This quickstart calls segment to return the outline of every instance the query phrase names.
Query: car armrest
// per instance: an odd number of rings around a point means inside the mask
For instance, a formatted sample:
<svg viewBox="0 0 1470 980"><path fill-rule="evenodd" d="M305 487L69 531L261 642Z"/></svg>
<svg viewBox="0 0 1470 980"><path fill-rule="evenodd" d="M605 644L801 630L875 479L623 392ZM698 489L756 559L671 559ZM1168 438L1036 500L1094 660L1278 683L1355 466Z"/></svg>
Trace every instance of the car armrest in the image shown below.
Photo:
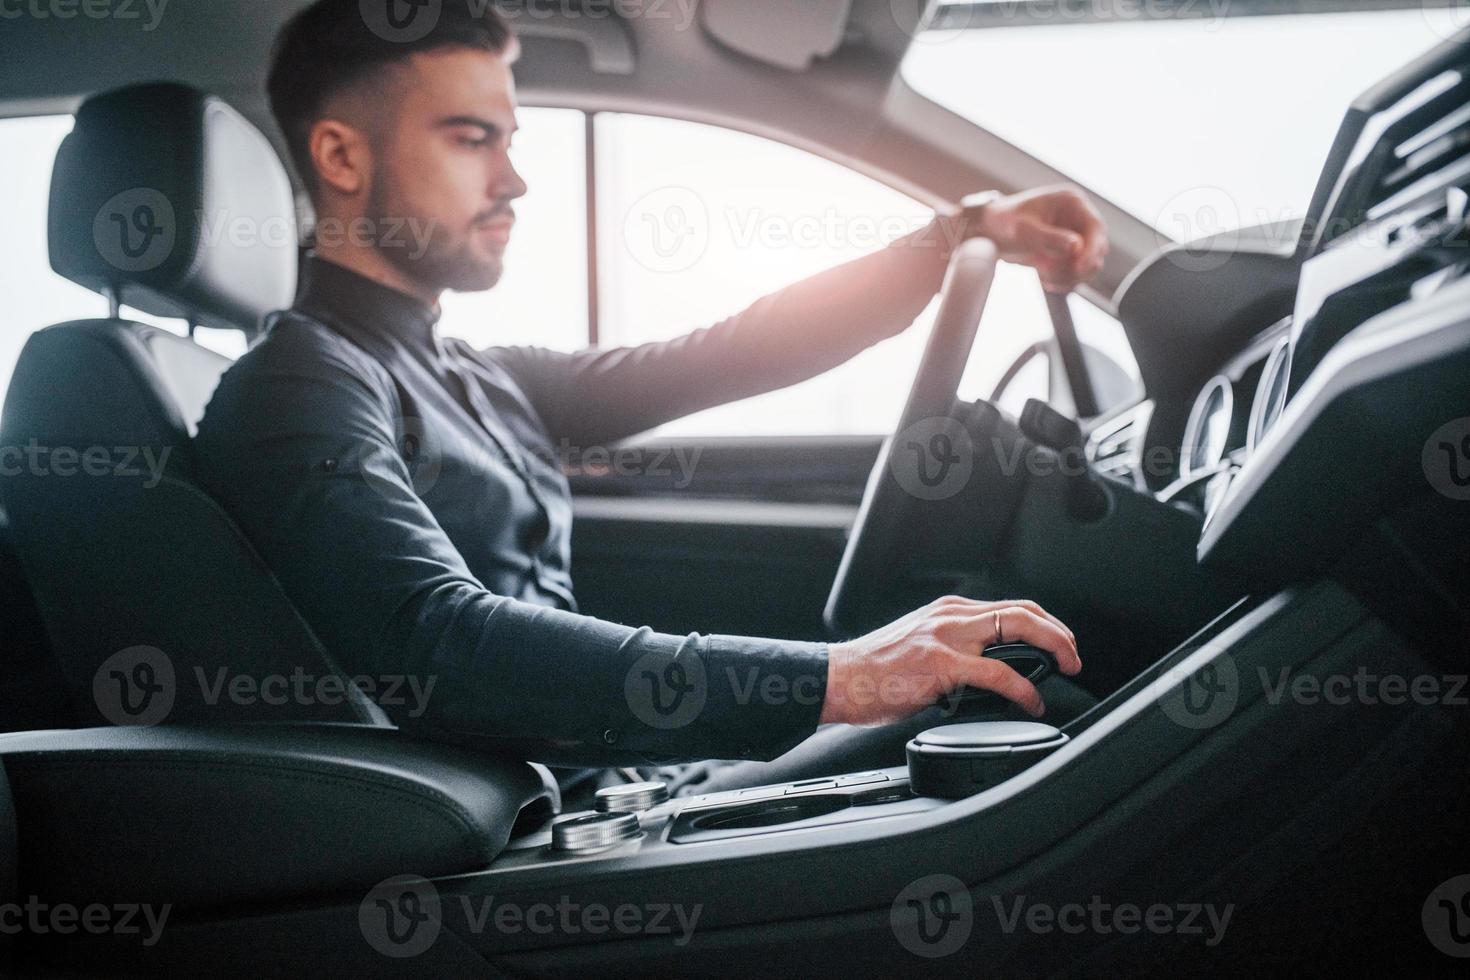
<svg viewBox="0 0 1470 980"><path fill-rule="evenodd" d="M54 903L171 903L179 909L286 900L347 890L366 890L388 877L407 873L430 877L482 869L500 852L522 807L546 795L540 775L524 762L416 740L392 729L332 723L227 727L110 728L0 735L0 766L9 779L20 843L19 877L22 890Z"/></svg>

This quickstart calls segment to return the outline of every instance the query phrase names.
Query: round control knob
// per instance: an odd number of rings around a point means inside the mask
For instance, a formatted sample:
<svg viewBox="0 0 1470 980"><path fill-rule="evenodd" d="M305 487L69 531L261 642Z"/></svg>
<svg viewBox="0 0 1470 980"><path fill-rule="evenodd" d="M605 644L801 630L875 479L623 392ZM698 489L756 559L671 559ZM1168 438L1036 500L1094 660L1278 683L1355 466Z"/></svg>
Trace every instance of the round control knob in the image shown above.
<svg viewBox="0 0 1470 980"><path fill-rule="evenodd" d="M607 813L634 813L651 808L665 802L669 799L667 784L660 781L653 781L611 786L596 791L594 804L597 811Z"/></svg>
<svg viewBox="0 0 1470 980"><path fill-rule="evenodd" d="M920 733L906 745L911 787L917 795L944 798L959 798L980 792L1019 773L1068 742L1068 736L1053 726L1035 722L1004 721L963 723L936 727Z"/></svg>
<svg viewBox="0 0 1470 980"><path fill-rule="evenodd" d="M552 825L553 848L560 851L581 852L601 850L640 836L641 832L638 817L631 813L598 813L588 812L559 818Z"/></svg>

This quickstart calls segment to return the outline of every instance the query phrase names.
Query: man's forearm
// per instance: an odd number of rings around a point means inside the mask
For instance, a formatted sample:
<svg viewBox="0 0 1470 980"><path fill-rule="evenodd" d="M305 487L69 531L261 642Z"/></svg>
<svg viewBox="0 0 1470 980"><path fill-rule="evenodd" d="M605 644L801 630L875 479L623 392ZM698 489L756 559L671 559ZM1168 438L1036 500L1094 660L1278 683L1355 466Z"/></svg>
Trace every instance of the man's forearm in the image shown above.
<svg viewBox="0 0 1470 980"><path fill-rule="evenodd" d="M743 311L715 325L669 341L627 348L567 354L524 348L499 352L521 379L554 436L580 446L607 444L697 411L792 385L834 368L870 346L905 330L928 304L942 283L948 256L955 243L954 225L937 221L876 252L825 271L765 296Z"/></svg>
<svg viewBox="0 0 1470 980"><path fill-rule="evenodd" d="M833 368L873 345L898 334L911 325L940 288L953 244L948 233L952 226L936 221L876 252L825 271L762 298L741 313L712 329L716 332L726 327L729 352L741 356L745 368L738 380L764 391L803 381ZM752 389L736 396L760 393Z"/></svg>

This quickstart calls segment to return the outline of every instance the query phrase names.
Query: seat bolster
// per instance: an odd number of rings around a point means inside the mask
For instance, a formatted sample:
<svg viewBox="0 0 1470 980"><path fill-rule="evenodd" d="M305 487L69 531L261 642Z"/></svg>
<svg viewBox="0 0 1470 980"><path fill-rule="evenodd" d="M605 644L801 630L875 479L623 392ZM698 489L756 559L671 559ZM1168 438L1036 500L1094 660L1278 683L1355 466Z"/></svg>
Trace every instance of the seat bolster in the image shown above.
<svg viewBox="0 0 1470 980"><path fill-rule="evenodd" d="M149 903L187 910L363 893L392 875L442 876L482 869L500 852L522 807L544 795L541 777L523 762L417 741L391 730L354 725L261 725L224 728L161 727L107 728L0 736L0 765L9 778L19 836L25 841L19 864L20 890L51 903Z"/></svg>

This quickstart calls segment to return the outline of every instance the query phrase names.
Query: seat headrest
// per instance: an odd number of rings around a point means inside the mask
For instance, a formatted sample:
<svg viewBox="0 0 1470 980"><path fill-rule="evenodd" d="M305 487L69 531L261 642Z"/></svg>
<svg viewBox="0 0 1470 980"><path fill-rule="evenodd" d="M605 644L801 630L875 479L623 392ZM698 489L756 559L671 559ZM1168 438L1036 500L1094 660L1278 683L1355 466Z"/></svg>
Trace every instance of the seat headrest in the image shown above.
<svg viewBox="0 0 1470 980"><path fill-rule="evenodd" d="M258 129L222 100L178 83L153 83L126 87L91 98L78 110L74 128L58 150L50 192L49 247L51 265L57 273L88 288L112 293L121 302L154 315L186 318L197 324L255 332L264 314L291 306L295 292L298 266L297 233L291 184L277 153Z"/></svg>

